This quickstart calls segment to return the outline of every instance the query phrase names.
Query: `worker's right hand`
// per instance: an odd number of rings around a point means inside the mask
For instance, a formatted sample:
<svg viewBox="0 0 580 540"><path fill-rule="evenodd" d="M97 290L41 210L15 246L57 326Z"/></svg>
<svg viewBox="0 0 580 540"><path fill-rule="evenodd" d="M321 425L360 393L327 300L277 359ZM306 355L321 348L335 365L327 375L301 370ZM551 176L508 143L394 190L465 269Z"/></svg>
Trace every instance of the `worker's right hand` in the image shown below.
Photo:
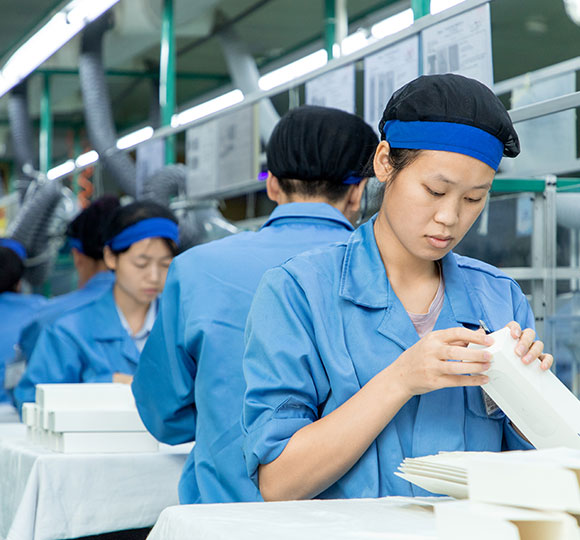
<svg viewBox="0 0 580 540"><path fill-rule="evenodd" d="M485 334L483 330L474 331L461 327L447 329L430 332L402 354L397 359L388 369L394 376L398 377L404 391L410 397L446 387L471 386L477 386L487 383L489 378L481 373L490 368L491 355L488 351L466 348L469 343L490 346L493 342L493 338Z"/></svg>

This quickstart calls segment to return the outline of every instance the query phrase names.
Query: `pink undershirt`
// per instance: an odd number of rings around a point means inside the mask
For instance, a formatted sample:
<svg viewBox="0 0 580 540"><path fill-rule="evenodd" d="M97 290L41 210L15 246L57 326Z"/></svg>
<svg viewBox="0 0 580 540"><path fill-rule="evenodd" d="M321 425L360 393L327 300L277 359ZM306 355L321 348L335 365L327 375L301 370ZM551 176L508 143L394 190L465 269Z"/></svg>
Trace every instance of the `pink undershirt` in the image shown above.
<svg viewBox="0 0 580 540"><path fill-rule="evenodd" d="M407 312L420 338L432 331L443 306L444 300L444 282L442 274L440 272L440 279L438 289L434 298L426 314L418 314Z"/></svg>

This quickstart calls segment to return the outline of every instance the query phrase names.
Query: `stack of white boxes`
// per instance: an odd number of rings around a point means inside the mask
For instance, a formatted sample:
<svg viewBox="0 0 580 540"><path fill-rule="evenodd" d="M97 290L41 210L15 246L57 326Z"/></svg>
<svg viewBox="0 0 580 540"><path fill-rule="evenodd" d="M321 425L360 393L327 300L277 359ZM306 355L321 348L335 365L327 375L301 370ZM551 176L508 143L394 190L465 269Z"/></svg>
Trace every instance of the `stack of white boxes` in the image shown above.
<svg viewBox="0 0 580 540"><path fill-rule="evenodd" d="M147 431L139 416L131 390L130 385L114 383L84 383L82 384L39 384L36 388L36 402L24 404L22 412L23 421L27 426L28 439L32 442L58 452L69 453L93 453L153 452L158 451L158 443Z"/></svg>

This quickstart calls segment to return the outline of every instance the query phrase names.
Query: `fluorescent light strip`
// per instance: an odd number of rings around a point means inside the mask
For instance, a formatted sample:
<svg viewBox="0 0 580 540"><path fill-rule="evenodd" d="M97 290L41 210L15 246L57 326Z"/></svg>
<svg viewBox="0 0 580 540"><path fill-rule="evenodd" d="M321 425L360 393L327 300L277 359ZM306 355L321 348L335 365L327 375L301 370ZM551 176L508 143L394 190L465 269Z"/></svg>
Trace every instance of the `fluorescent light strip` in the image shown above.
<svg viewBox="0 0 580 540"><path fill-rule="evenodd" d="M371 28L371 33L374 38L379 39L396 33L411 26L414 21L413 10L410 8L401 12L375 24Z"/></svg>
<svg viewBox="0 0 580 540"><path fill-rule="evenodd" d="M261 76L258 83L261 90L266 91L276 87L319 68L323 66L327 63L327 55L325 50L321 49L302 58L273 71Z"/></svg>
<svg viewBox="0 0 580 540"><path fill-rule="evenodd" d="M154 133L154 129L150 126L148 126L135 131L122 137L118 140L116 144L117 148L121 150L129 148L134 146L151 138Z"/></svg>
<svg viewBox="0 0 580 540"><path fill-rule="evenodd" d="M456 5L464 1L465 0L431 0L430 7L430 14L436 14L447 9Z"/></svg>
<svg viewBox="0 0 580 540"><path fill-rule="evenodd" d="M75 169L75 161L71 159L51 169L47 173L47 177L50 181L60 177L65 175L71 172Z"/></svg>
<svg viewBox="0 0 580 540"><path fill-rule="evenodd" d="M120 0L74 0L53 16L53 17L21 46L15 52L4 65L0 71L0 97L23 80L57 51L61 48L87 25Z"/></svg>
<svg viewBox="0 0 580 540"><path fill-rule="evenodd" d="M218 111L239 103L243 101L244 97L243 93L238 89L232 91L200 104L185 110L173 116L171 123L172 127L177 127L181 125L189 123L197 119L202 118Z"/></svg>
<svg viewBox="0 0 580 540"><path fill-rule="evenodd" d="M91 164L96 162L99 158L98 152L92 150L80 155L76 158L75 163L76 167L83 167Z"/></svg>

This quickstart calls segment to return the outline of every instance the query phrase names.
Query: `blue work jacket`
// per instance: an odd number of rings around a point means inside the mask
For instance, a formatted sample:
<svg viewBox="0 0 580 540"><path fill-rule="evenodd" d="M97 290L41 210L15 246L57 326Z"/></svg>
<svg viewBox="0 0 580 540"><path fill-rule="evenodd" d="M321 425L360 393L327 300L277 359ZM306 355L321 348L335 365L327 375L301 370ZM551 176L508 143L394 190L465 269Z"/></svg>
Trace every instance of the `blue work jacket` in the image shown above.
<svg viewBox="0 0 580 540"><path fill-rule="evenodd" d="M4 402L9 401L8 396L4 388L4 376L6 363L12 360L15 354L15 347L18 342L21 331L31 320L47 301L43 296L37 295L32 295L8 292L0 293L0 402Z"/></svg>
<svg viewBox="0 0 580 540"><path fill-rule="evenodd" d="M19 360L26 362L31 356L37 340L44 326L51 323L64 314L70 311L89 303L98 298L111 289L115 280L114 272L104 271L98 273L94 276L81 288L65 294L51 298L44 307L37 312L33 320L21 332L19 343Z"/></svg>
<svg viewBox="0 0 580 540"><path fill-rule="evenodd" d="M344 240L352 233L353 227L338 210L324 203L288 203L277 207L259 232L244 232L190 249L172 262L161 299L158 317L141 356L139 365L132 387L143 422L154 436L165 443L174 444L195 440L196 444L186 463L179 485L180 502L185 503L237 502L262 500L259 492L247 475L242 453L242 434L240 420L244 388L242 369L243 336L247 314L257 285L266 270L305 250Z"/></svg>
<svg viewBox="0 0 580 540"><path fill-rule="evenodd" d="M243 425L245 433L244 450L249 474L256 483L258 467L277 459L295 432L335 410L355 394L371 379L418 341L419 337L405 309L390 286L373 233L374 218L357 230L346 243L303 254L266 273L258 289L248 318L244 370L247 387L244 403ZM353 467L318 498L345 498L424 495L428 493L393 474L404 458L434 454L440 451L494 451L531 448L513 431L501 409L487 415L480 387L443 388L414 398L403 406ZM492 266L450 252L441 260L445 289L444 303L434 330L460 326L477 329L481 318L493 332L515 319L523 328L535 326L528 302L516 282Z"/></svg>
<svg viewBox="0 0 580 540"><path fill-rule="evenodd" d="M41 383L111 382L114 372L134 374L139 358L139 353L132 338L123 327L119 318L113 295L111 290L92 302L70 311L43 328L27 366L25 373L14 392L15 401L20 410L23 402L35 401L35 385Z"/></svg>

